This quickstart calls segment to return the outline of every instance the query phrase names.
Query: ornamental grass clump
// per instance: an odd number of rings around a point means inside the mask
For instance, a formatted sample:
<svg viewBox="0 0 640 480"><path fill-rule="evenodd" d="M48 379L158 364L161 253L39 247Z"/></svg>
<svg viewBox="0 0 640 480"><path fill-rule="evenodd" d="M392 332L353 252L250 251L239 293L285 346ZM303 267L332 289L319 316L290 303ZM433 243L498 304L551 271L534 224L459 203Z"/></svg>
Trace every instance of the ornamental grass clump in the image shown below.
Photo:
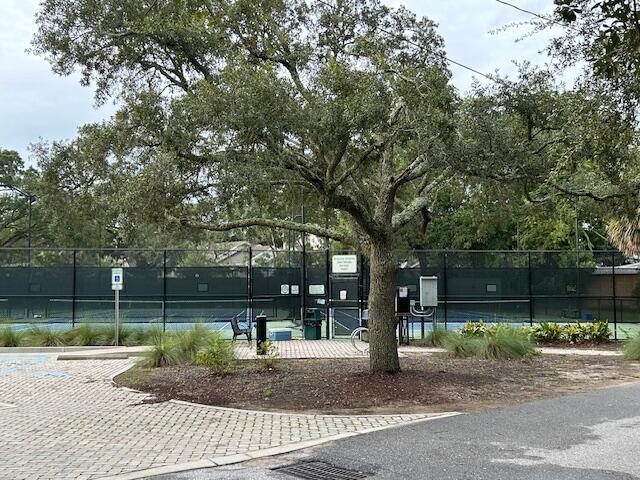
<svg viewBox="0 0 640 480"><path fill-rule="evenodd" d="M47 347L53 347L64 346L66 343L66 337L68 333L61 330L34 326L25 335L25 339L24 343L30 346Z"/></svg>
<svg viewBox="0 0 640 480"><path fill-rule="evenodd" d="M17 347L22 345L23 341L24 333L18 330L13 329L9 326L5 326L0 331L0 347Z"/></svg>
<svg viewBox="0 0 640 480"><path fill-rule="evenodd" d="M167 333L163 332L161 328L153 328L149 333L149 337L151 344L151 348L144 355L142 365L155 368L164 366L177 365L180 359L175 346L175 341L173 337Z"/></svg>
<svg viewBox="0 0 640 480"><path fill-rule="evenodd" d="M447 340L453 333L434 325L433 329L426 334L424 338L417 341L416 340L416 344L420 346L433 347L444 347Z"/></svg>
<svg viewBox="0 0 640 480"><path fill-rule="evenodd" d="M451 336L445 341L445 347L454 357L461 358L467 358L471 357L498 360L505 360L529 358L535 354L535 349L533 344L525 333L517 329L504 325L500 325L483 334L465 335L460 334Z"/></svg>
<svg viewBox="0 0 640 480"><path fill-rule="evenodd" d="M192 328L177 331L173 334L174 338L174 346L176 359L181 364L192 364L196 362L197 353L207 345L209 340L212 336L212 332L201 324L196 323Z"/></svg>
<svg viewBox="0 0 640 480"><path fill-rule="evenodd" d="M463 358L474 357L479 348L479 337L467 336L459 334L454 334L447 338L444 343L445 349L455 357L458 358Z"/></svg>
<svg viewBox="0 0 640 480"><path fill-rule="evenodd" d="M94 346L101 345L103 339L102 332L89 324L83 324L69 331L66 336L67 344L77 346Z"/></svg>
<svg viewBox="0 0 640 480"><path fill-rule="evenodd" d="M490 335L486 335L478 339L477 348L475 356L486 359L503 360L531 358L535 353L535 349L533 344L525 334L511 327L502 325L497 327L494 333Z"/></svg>
<svg viewBox="0 0 640 480"><path fill-rule="evenodd" d="M626 341L623 353L623 358L626 360L640 361L640 334L634 337L633 337Z"/></svg>

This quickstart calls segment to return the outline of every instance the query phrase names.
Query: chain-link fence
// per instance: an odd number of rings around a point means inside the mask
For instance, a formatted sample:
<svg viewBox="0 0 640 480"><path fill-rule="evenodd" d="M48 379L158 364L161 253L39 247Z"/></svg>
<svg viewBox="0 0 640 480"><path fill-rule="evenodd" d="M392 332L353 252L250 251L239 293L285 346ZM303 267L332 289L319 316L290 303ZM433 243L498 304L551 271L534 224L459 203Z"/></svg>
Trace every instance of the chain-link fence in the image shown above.
<svg viewBox="0 0 640 480"><path fill-rule="evenodd" d="M59 249L15 249L0 249L0 321L21 328L36 324L65 327L85 322L98 323L113 322L114 296L111 287L111 267L125 268L125 286L121 294L120 313L125 323L134 325L160 324L165 328L177 328L197 322L210 322L225 329L232 317L247 321L262 312L279 326L299 330L305 308L319 308L323 315L323 335L328 336L347 334L360 323L368 294L368 268L359 256L356 271L347 274L331 272L332 251L279 251L263 248L233 250ZM449 328L455 328L467 321L506 322L514 324L531 324L544 321L573 322L610 321L618 338L634 333L640 323L640 271L637 264L615 251L415 251L398 253L397 286L408 286L410 297L417 302L420 275L438 276L438 304L436 319ZM421 320L413 317L411 330L416 337L415 324Z"/></svg>

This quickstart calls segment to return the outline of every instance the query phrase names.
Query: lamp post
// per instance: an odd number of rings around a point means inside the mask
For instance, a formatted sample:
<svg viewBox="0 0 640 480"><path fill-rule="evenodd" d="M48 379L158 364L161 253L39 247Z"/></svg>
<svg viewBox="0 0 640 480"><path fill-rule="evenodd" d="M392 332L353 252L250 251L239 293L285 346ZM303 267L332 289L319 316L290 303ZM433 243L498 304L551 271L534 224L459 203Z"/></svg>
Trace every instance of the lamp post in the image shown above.
<svg viewBox="0 0 640 480"><path fill-rule="evenodd" d="M27 214L28 220L28 230L27 234L28 248L28 265L31 266L31 259L32 237L32 207L35 196L13 185L7 184L0 184L0 188L8 189L14 191L23 196L27 198L28 204L28 210Z"/></svg>

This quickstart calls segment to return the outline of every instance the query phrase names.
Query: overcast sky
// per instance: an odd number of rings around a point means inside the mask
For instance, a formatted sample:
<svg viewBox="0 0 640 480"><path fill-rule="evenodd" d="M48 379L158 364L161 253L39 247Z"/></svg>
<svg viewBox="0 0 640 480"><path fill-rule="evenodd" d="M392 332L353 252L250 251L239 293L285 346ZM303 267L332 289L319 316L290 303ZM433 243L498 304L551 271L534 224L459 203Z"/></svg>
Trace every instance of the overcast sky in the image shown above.
<svg viewBox="0 0 640 480"><path fill-rule="evenodd" d="M0 148L17 150L29 164L28 145L40 139L57 140L74 138L77 126L110 117L114 110L113 104L95 109L92 89L80 86L78 76L60 77L52 73L46 61L26 52L35 29L34 16L40 0L0 0ZM498 69L503 74L514 74L513 60L528 60L537 64L544 63L544 57L539 53L544 47L547 37L538 35L518 43L514 42L523 31L515 29L491 35L492 30L515 21L527 20L529 16L492 0L385 0L391 6L404 5L418 14L431 18L439 24L439 32L445 39L448 57L484 72L491 73ZM513 4L538 13L550 12L553 7L553 0L511 0ZM453 83L462 91L468 90L474 74L452 65Z"/></svg>

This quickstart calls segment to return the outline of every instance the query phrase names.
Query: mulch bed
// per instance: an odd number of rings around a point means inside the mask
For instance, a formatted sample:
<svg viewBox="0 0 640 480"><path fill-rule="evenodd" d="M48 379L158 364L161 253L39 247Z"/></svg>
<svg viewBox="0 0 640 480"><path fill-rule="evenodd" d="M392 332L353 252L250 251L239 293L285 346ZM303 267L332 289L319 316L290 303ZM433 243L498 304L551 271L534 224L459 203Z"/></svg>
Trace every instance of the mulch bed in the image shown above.
<svg viewBox="0 0 640 480"><path fill-rule="evenodd" d="M471 411L619 384L640 381L640 363L606 357L542 355L526 361L496 361L473 359L454 359L445 354L410 355L401 359L402 372L394 375L369 374L367 359L287 360L279 360L273 369L263 367L259 362L243 361L235 372L225 376L216 376L203 367L182 366L147 369L136 367L116 378L118 384L151 393L155 402L177 399L211 405L259 410L316 413L398 413L452 411Z"/></svg>

